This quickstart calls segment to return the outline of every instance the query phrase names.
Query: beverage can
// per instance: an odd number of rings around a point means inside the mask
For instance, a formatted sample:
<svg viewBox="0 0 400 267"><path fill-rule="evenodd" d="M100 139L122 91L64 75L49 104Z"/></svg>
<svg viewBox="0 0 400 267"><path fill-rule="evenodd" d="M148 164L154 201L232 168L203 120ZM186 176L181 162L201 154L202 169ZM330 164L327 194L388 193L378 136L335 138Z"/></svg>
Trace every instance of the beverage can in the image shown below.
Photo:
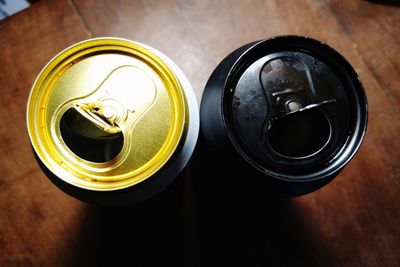
<svg viewBox="0 0 400 267"><path fill-rule="evenodd" d="M64 191L84 201L107 205L127 204L146 199L162 190L175 178L188 162L196 144L199 127L199 117L196 99L192 87L183 73L170 58L155 49L140 43L118 38L94 38L72 45L54 57L44 68L37 78L32 88L27 106L27 126L30 139L35 155L43 169L52 181Z"/></svg>
<svg viewBox="0 0 400 267"><path fill-rule="evenodd" d="M251 183L262 180L266 184L264 189L283 196L297 196L316 190L330 181L339 173L356 153L365 135L367 123L367 101L363 87L356 72L343 56L326 44L308 37L294 36L279 36L247 44L231 53L217 66L206 85L201 102L201 118L202 132L206 144L214 150L219 152L221 158L230 163L229 168L237 166L246 173L245 178L240 178L241 183Z"/></svg>

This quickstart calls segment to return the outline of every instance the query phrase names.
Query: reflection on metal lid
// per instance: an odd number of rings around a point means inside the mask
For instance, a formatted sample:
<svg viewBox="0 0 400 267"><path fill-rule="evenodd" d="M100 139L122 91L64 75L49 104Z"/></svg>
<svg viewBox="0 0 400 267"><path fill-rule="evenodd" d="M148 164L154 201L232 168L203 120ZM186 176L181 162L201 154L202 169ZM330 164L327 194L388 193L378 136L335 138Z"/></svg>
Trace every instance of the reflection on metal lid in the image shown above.
<svg viewBox="0 0 400 267"><path fill-rule="evenodd" d="M138 183L148 178L162 167L173 154L180 141L185 125L185 97L180 84L171 70L159 57L143 46L127 40L108 38L86 40L68 48L55 57L43 70L33 86L27 109L28 130L33 147L43 163L56 175L67 182L79 187L96 190L112 190L124 188Z"/></svg>
<svg viewBox="0 0 400 267"><path fill-rule="evenodd" d="M277 176L300 180L320 177L320 171L328 172L336 166L330 162L336 161L341 164L349 160L348 152L354 154L362 139L366 125L366 102L363 89L356 73L343 57L323 43L305 37L283 36L260 41L242 55L232 68L225 86L230 89L224 96L224 117L229 137L238 152L259 170ZM349 138L357 139L357 146L349 146ZM337 160L339 153L342 161Z"/></svg>

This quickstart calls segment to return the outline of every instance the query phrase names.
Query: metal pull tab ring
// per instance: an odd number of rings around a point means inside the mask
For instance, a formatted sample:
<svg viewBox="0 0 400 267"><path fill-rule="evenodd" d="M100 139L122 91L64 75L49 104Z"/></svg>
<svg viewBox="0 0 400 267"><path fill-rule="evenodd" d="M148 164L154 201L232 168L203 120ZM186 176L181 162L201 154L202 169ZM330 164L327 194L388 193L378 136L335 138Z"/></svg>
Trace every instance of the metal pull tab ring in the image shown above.
<svg viewBox="0 0 400 267"><path fill-rule="evenodd" d="M82 104L77 103L72 107L80 114L96 126L102 130L108 133L113 134L118 133L122 131L116 122L116 116L114 108L110 106L105 106L98 103L94 103Z"/></svg>

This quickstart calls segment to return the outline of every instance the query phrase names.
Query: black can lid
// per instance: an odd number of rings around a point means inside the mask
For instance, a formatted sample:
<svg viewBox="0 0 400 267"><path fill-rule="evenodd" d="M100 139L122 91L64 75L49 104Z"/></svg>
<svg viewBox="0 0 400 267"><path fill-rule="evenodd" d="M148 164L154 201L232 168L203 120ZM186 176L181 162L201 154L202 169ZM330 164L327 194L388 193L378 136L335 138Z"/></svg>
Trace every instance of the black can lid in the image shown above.
<svg viewBox="0 0 400 267"><path fill-rule="evenodd" d="M294 36L281 36L258 42L245 52L234 65L227 80L223 99L224 119L228 134L237 151L251 164L268 175L289 180L302 180L317 179L329 176L341 169L356 152L364 136L367 120L367 104L363 88L354 69L340 54L325 44L309 38Z"/></svg>

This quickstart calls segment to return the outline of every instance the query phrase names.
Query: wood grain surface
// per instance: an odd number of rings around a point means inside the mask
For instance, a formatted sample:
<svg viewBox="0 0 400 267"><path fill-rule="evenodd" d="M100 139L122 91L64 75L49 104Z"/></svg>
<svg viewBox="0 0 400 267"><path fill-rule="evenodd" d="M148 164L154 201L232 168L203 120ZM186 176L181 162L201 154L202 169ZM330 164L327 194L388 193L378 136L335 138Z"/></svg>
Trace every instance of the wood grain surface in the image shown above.
<svg viewBox="0 0 400 267"><path fill-rule="evenodd" d="M244 266L400 266L400 143L398 139L400 129L400 6L383 5L366 1L316 0L280 1L236 0L167 1L41 0L26 10L0 22L0 248L0 266L224 266L234 264ZM248 196L224 194L224 185L218 185L218 177L208 170L198 149L189 166L167 190L150 200L130 207L102 208L89 205L76 200L57 189L44 175L35 161L28 139L25 124L26 103L31 85L43 66L57 53L67 46L90 37L109 36L123 37L145 43L158 49L171 57L189 78L199 101L208 78L215 67L229 52L248 42L283 34L306 35L326 42L346 57L358 72L365 88L369 104L369 122L366 138L359 152L335 180L317 192L299 198L280 200L256 200Z"/></svg>

